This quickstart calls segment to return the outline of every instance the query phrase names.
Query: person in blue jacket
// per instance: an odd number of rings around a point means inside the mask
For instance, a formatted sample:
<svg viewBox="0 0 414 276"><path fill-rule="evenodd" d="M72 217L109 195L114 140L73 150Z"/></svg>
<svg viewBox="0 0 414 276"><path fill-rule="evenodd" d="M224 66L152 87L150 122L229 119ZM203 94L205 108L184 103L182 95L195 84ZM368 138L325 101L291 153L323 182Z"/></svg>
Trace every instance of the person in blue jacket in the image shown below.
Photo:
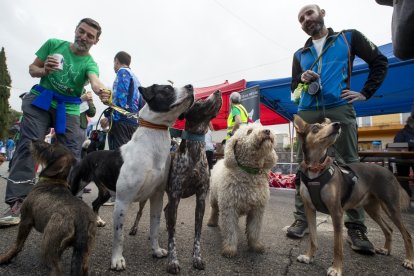
<svg viewBox="0 0 414 276"><path fill-rule="evenodd" d="M321 122L326 118L341 123L342 133L333 147L332 154L338 162L343 163L359 162L357 147L357 128L356 113L352 104L357 101L364 101L370 98L380 86L386 75L388 64L387 58L379 51L377 47L361 33L355 29L345 30L338 32L326 27L324 20L326 12L316 4L304 6L298 13L298 19L303 31L310 36L305 45L294 53L292 68L292 79L291 90L301 89L298 100L298 115L309 123ZM350 210L346 212L345 225L348 230L347 240L353 249L360 253L375 254L374 247L367 237L367 229L364 223L364 212L362 208L357 210ZM296 181L295 210L294 215L295 221L287 230L287 236L293 238L301 238L309 231L302 200L299 193L300 179L297 173ZM369 75L361 91L354 91L350 89L350 83L353 61L356 55L361 58L369 65ZM302 161L301 145L299 143L298 156L298 164Z"/></svg>

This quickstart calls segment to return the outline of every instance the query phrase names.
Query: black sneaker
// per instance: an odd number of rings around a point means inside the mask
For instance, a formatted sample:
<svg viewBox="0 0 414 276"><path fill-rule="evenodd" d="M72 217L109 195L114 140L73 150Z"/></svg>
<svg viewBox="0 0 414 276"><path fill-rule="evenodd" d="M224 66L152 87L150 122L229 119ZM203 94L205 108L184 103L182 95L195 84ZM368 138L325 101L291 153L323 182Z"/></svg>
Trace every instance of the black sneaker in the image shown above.
<svg viewBox="0 0 414 276"><path fill-rule="evenodd" d="M369 255L374 255L375 253L375 249L373 245L368 239L366 235L367 234L366 229L365 227L360 225L354 224L350 225L347 225L348 231L347 241L350 245L353 250L359 253Z"/></svg>
<svg viewBox="0 0 414 276"><path fill-rule="evenodd" d="M307 222L302 220L295 220L295 221L287 230L287 231L286 235L291 238L302 238L305 234L309 233L308 226Z"/></svg>

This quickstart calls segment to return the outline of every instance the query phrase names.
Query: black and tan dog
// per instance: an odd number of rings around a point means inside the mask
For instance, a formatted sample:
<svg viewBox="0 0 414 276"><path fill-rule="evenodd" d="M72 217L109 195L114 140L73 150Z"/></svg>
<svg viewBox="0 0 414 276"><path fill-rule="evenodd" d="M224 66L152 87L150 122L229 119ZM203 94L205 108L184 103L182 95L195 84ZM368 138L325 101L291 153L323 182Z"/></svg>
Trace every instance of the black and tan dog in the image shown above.
<svg viewBox="0 0 414 276"><path fill-rule="evenodd" d="M71 270L71 275L88 275L89 257L94 243L96 230L96 217L92 210L81 200L71 194L66 179L75 160L73 154L66 148L58 144L52 145L42 141L32 142L31 150L35 160L44 167L39 176L39 181L25 199L21 208L21 221L19 226L17 240L6 253L0 256L0 264L9 263L22 249L25 241L33 227L43 234L41 248L43 260L51 269L51 275L62 275L60 260L62 254L66 248L73 247Z"/></svg>
<svg viewBox="0 0 414 276"><path fill-rule="evenodd" d="M327 154L328 147L334 144L341 131L340 122L331 122L327 119L322 124L308 124L298 116L294 116L294 123L298 136L302 143L302 149L304 160L300 165L301 177L300 193L305 206L305 211L309 226L310 236L310 245L307 253L298 257L298 261L304 263L311 263L317 250L316 231L316 210L331 214L334 231L334 257L333 264L327 271L327 275L341 275L343 267L343 241L342 234L343 214L345 210L363 207L373 220L379 224L385 236L385 243L383 248L376 248L376 253L387 255L391 254L391 238L392 229L384 219L381 210L385 212L401 233L404 242L406 257L402 265L408 269L414 269L414 255L411 237L402 220L401 210L409 206L409 199L407 194L401 187L399 183L391 171L375 164L361 163L347 164L347 168L340 168ZM346 174L351 171L355 176L352 185L346 186ZM317 186L321 188L319 192L314 191Z"/></svg>
<svg viewBox="0 0 414 276"><path fill-rule="evenodd" d="M216 91L204 100L197 100L189 110L183 115L186 120L185 127L182 136L182 140L178 149L172 159L167 187L168 200L168 204L165 208L165 214L168 232L168 257L167 272L175 274L180 273L180 268L177 256L175 240L175 228L177 217L177 209L181 198L186 198L196 194L195 227L195 233L193 253L193 267L200 270L204 269L204 263L201 257L201 233L204 213L205 211L205 201L209 188L209 171L205 149L205 136L210 122L218 113L222 105L222 99L220 91Z"/></svg>

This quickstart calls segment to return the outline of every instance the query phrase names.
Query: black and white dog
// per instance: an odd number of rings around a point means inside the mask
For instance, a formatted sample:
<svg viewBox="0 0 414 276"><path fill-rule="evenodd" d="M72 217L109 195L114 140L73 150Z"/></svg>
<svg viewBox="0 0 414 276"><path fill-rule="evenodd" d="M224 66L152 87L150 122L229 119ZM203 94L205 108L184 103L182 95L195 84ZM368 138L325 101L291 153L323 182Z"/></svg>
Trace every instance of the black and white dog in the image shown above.
<svg viewBox="0 0 414 276"><path fill-rule="evenodd" d="M122 158L124 162L121 168L116 185L116 199L113 217L114 223L111 269L122 270L126 268L126 264L123 254L123 230L125 223L125 218L129 205L134 201L143 202L148 199L150 200L150 234L153 256L160 258L167 256L167 251L159 247L158 238L163 201L163 197L167 181L171 158L170 153L171 138L168 129L175 121L181 113L187 111L194 102L193 88L190 84L181 88L174 88L169 85L154 85L146 88L140 86L139 90L146 102L139 114L139 127L129 142L121 147Z"/></svg>
<svg viewBox="0 0 414 276"><path fill-rule="evenodd" d="M97 227L103 227L107 224L99 215L99 210L102 205L107 202L111 195L116 194L116 184L123 161L121 153L119 149L116 150L105 150L93 151L89 153L78 163L72 169L69 179L70 186L72 194L76 195L91 182L94 182L98 189L98 196L92 203L92 207L97 216ZM131 228L129 234L132 235L136 235L137 231L138 223L142 215L143 209L147 201L142 201L140 205L134 224Z"/></svg>
<svg viewBox="0 0 414 276"><path fill-rule="evenodd" d="M98 189L98 196L92 203L93 210L97 216L97 225L100 227L106 226L106 222L99 217L99 208L110 198L111 194L115 194L116 188L116 184L123 161L120 150L101 150L99 151L94 151L89 153L78 163L72 168L69 179L72 194L76 195L89 183L93 181L96 185Z"/></svg>
<svg viewBox="0 0 414 276"><path fill-rule="evenodd" d="M196 194L195 231L193 254L193 267L200 270L204 269L204 263L201 257L200 243L202 226L205 208L205 201L209 188L209 171L206 154L205 141L205 133L207 132L210 121L216 116L222 105L222 99L220 91L216 91L205 100L197 100L189 110L183 115L186 120L185 129L182 135L182 140L177 151L173 156L171 163L171 167L167 186L168 204L165 209L165 214L168 232L168 259L167 272L175 274L180 273L180 268L177 256L175 240L175 228L177 217L177 209L181 198L186 198Z"/></svg>

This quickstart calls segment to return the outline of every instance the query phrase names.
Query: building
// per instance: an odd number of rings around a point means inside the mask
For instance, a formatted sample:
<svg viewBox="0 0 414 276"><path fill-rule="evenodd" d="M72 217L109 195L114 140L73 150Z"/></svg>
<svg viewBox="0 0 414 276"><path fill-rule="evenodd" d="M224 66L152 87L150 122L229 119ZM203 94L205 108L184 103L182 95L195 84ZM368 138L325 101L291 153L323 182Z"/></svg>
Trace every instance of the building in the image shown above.
<svg viewBox="0 0 414 276"><path fill-rule="evenodd" d="M368 150L382 148L380 149L385 149L386 145L393 142L394 137L399 130L403 128L407 120L411 113L399 113L397 114L393 114L373 116L362 117L358 117L358 144L359 150Z"/></svg>

